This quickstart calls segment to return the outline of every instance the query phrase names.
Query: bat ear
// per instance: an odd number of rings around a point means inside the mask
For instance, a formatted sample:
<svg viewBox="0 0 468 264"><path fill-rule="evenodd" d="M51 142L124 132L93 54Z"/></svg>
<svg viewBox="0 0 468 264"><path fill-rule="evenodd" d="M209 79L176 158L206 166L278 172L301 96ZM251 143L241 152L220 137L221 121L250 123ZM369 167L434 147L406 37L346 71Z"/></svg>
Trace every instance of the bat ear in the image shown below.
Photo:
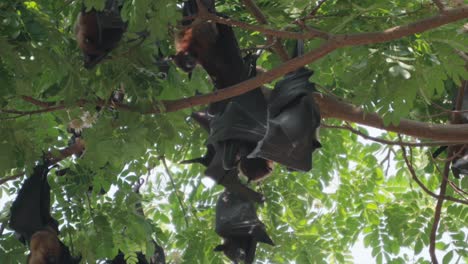
<svg viewBox="0 0 468 264"><path fill-rule="evenodd" d="M313 147L316 148L321 148L322 146L320 142L316 141L313 142Z"/></svg>
<svg viewBox="0 0 468 264"><path fill-rule="evenodd" d="M221 245L217 245L213 250L214 252L218 252L226 250L225 249L225 245L223 244Z"/></svg>

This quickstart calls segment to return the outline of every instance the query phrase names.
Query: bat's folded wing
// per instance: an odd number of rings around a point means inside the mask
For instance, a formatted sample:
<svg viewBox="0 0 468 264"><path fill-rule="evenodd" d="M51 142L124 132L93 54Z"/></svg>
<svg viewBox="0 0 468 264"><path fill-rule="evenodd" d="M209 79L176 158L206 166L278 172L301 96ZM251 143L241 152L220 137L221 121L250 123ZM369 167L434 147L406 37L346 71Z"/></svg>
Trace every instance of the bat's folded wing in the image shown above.
<svg viewBox="0 0 468 264"><path fill-rule="evenodd" d="M50 217L50 187L47 180L48 167L40 165L35 168L35 169L32 175L27 179L25 181L12 205L9 225L16 233L20 235L20 240L23 242L29 241L33 234L52 222L55 223L57 222ZM56 228L53 224L52 228Z"/></svg>

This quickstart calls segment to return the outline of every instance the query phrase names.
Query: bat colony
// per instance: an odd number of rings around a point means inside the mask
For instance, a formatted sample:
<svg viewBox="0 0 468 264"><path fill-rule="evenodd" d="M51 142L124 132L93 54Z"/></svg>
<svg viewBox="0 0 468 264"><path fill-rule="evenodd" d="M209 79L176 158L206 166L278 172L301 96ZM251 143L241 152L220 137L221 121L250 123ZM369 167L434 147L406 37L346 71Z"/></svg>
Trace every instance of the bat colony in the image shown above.
<svg viewBox="0 0 468 264"><path fill-rule="evenodd" d="M223 243L214 247L214 251L220 251L234 263L253 263L258 242L274 245L256 211L256 203L265 202L264 196L248 187L248 183L261 181L270 175L275 164L280 164L292 171L309 171L312 167L312 153L321 146L317 137L321 118L319 109L312 96L316 92L314 84L308 81L313 72L303 67L284 76L267 97L260 87L244 94L211 104L206 110L192 113L191 118L199 124L208 134L205 144L206 152L204 156L187 160L181 163L199 163L206 167L204 174L225 188L216 205L215 232L223 239ZM200 8L195 0L188 0L183 3L182 11L184 18L179 30L175 35L175 53L171 58L176 66L189 73L199 64L210 76L215 90L222 89L257 76L256 64L257 54L248 54L243 57L233 30L230 26L196 19ZM10 227L16 232L18 239L29 247L30 253L27 259L28 264L65 263L79 263L80 257L73 257L68 248L59 239L58 223L50 214L50 187L47 180L50 165L46 161L37 165L30 177L25 181L11 208ZM118 44L128 27L119 14L123 4L118 0L107 0L104 11L82 9L77 19L75 30L77 43L83 54L85 68L90 69L103 61ZM455 176L468 175L468 149L459 149L451 167ZM163 264L165 260L164 249L154 241L155 251L149 262L141 252L137 252L138 263ZM222 17L227 16L216 12L214 0L199 0L207 11ZM126 263L125 255L121 252L106 263ZM302 41L298 41L293 56L301 56L305 50ZM464 94L462 110L468 110L468 86ZM165 61L158 66L166 75L170 66ZM468 123L468 113L462 113L462 123ZM433 156L439 155L446 148L440 147ZM81 135L74 133L72 140L77 140ZM157 57L161 59L162 55L160 51Z"/></svg>
<svg viewBox="0 0 468 264"><path fill-rule="evenodd" d="M213 249L222 252L235 263L253 263L258 242L274 245L263 224L257 216L255 204L265 202L263 195L253 190L243 183L240 177L245 177L248 182L257 182L270 175L276 162L292 170L307 171L311 169L312 152L321 146L316 137L320 122L319 109L310 95L315 91L314 85L307 80L313 73L304 67L287 75L279 82L268 97L258 88L239 96L212 104L204 111L192 113L191 117L209 133L206 143L207 152L203 157L187 160L182 163L200 163L206 167L205 174L226 188L220 196L216 208L215 232L225 241ZM222 89L256 76L256 55L248 54L243 57L233 30L230 26L198 20L183 19L180 31L175 36L175 55L170 58L181 69L189 73L199 64L206 70L214 85L214 89ZM11 208L10 227L18 234L18 238L30 248L27 264L68 263L79 263L81 258L72 257L69 250L59 239L58 223L50 214L50 188L47 180L50 164L43 162L24 183ZM123 2L117 0L107 0L103 11L82 9L77 19L75 33L78 46L82 51L85 69L91 69L104 60L118 44L126 30L127 25L119 15ZM164 264L165 260L163 248L154 241L155 253L149 260L140 252L136 252L139 264ZM196 16L199 9L196 0L185 1L182 10L184 17ZM207 11L225 17L225 15L216 13L214 0L201 0ZM106 262L115 264L126 263L125 255L120 251L117 256ZM72 136L70 144L82 139L80 131L69 127ZM303 54L303 42L298 42L294 57ZM164 62L157 65L166 75L170 65ZM122 102L122 93L117 102ZM160 52L156 57L162 58Z"/></svg>

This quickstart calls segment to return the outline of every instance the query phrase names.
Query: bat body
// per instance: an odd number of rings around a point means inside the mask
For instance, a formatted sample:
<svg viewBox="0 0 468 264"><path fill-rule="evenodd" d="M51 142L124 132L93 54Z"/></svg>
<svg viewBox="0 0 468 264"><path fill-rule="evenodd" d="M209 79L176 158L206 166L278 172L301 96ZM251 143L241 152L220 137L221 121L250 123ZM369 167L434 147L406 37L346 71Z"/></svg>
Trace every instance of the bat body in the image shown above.
<svg viewBox="0 0 468 264"><path fill-rule="evenodd" d="M241 194L245 197L253 201L259 202L259 203L264 201L264 197L259 193L254 191L243 184L241 182L238 175L240 171L235 167L232 169L225 169L223 163L225 146L221 143L207 143L207 153L202 157L184 161L181 163L199 163L207 167L204 174L212 179L219 184L223 186L228 190ZM193 119L208 131L210 131L211 123L213 117L204 112L196 112L191 115Z"/></svg>
<svg viewBox="0 0 468 264"><path fill-rule="evenodd" d="M78 16L75 26L75 33L77 42L79 47L82 51L84 56L84 64L85 68L90 69L103 60L111 50L115 48L126 30L127 24L122 19L120 15L120 4L118 0L107 0L106 5L103 11L92 10L88 12L83 9Z"/></svg>
<svg viewBox="0 0 468 264"><path fill-rule="evenodd" d="M263 138L258 143L256 148L248 157L258 157L273 161L284 165L293 170L308 171L312 168L312 154L314 150L321 147L317 138L317 134L320 123L320 116L319 109L311 95L315 91L314 84L309 82L308 79L313 73L305 68L301 68L285 76L282 80L277 83L269 98L268 113L268 124ZM296 52L296 56L302 54L303 45L300 41Z"/></svg>
<svg viewBox="0 0 468 264"><path fill-rule="evenodd" d="M186 72L191 72L198 63L205 69L214 83L216 88L220 89L237 83L241 81L242 75L241 71L243 66L243 62L239 47L233 31L230 26L194 19L196 20L187 20L182 23L183 28L176 34L175 43L176 53L173 59L176 65ZM184 17L193 16L198 13L198 9L196 0L189 0L184 2L183 11ZM202 2L210 13L216 13L213 0L203 0ZM216 15L224 16L221 13Z"/></svg>
<svg viewBox="0 0 468 264"><path fill-rule="evenodd" d="M253 263L255 257L256 247L258 242L266 243L270 245L275 245L266 232L265 226L258 218L254 204L250 201L233 192L225 191L219 197L216 207L216 217L215 230L218 235L224 238L223 245L219 245L213 250L218 251L223 251L226 256L235 263L243 262L247 264Z"/></svg>
<svg viewBox="0 0 468 264"><path fill-rule="evenodd" d="M69 263L79 263L80 258L73 258L68 249L58 238L58 222L50 215L50 187L47 181L47 175L49 170L47 165L41 164L35 167L32 175L25 181L12 205L9 225L15 232L19 240L23 243L29 246L31 252L28 258L27 264Z"/></svg>

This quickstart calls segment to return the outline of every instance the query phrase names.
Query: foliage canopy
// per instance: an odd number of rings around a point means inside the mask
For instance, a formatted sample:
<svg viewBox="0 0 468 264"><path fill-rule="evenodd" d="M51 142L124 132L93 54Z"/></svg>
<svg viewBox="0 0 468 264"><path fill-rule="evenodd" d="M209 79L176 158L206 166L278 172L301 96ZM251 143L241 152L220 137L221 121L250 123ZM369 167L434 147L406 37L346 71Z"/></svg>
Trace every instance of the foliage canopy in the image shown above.
<svg viewBox="0 0 468 264"><path fill-rule="evenodd" d="M2 231L8 219L9 207L23 180L22 176L29 173L46 151L58 156L58 149L67 147L70 136L66 128L71 121L82 124L86 150L82 157L61 159L59 168L70 168L66 176L49 175L53 195L53 215L62 223L61 239L89 263L115 256L119 249L136 261L135 251L152 252L151 238L155 238L164 248L170 263L224 263L227 259L211 250L221 241L214 231L214 205L222 188L203 181L203 168L199 166L181 166L178 161L203 155L206 133L187 117L200 106L166 113L161 100L178 99L212 91L212 84L202 69L198 67L190 78L172 64L166 79L162 78L156 63L159 52L166 56L174 54L173 37L181 18L180 3L170 0L147 0L125 1L121 14L129 26L124 38L108 59L92 70L83 69L81 55L74 38L73 27L82 1L26 1L12 0L0 2L0 177L14 179L0 185L0 197L7 202L0 213ZM268 199L258 212L275 243L275 247L260 246L256 261L266 263L338 263L353 262L350 248L359 240L369 247L376 263L429 263L428 251L437 200L422 190L411 176L399 145L359 140L357 133L336 127L348 124L338 119L324 119L320 137L323 148L315 152L312 171L307 173L291 172L277 165L272 177L257 187ZM362 107L366 112L380 114L385 125L398 125L402 118L433 124L446 124L450 117L441 107L451 111L454 94L468 76L466 61L459 54L468 51L468 39L463 30L464 19L388 42L340 48L307 66L315 71L312 79L323 93ZM304 22L307 26L334 34L350 34L382 31L392 27L404 25L440 14L434 0L339 0L317 1L295 0L286 1L256 0L256 4L266 17L271 28L294 32L308 30L292 22L306 16L320 3L315 15ZM444 201L436 239L439 259L446 263L468 262L467 238L468 207L460 202ZM416 175L429 190L438 195L442 180L442 161L430 158L435 146L412 147L408 154ZM18 263L24 260L25 249L7 229L0 238L0 259L6 263ZM245 6L246 1L218 0L217 9L236 20L251 24L259 24ZM246 49L266 44L266 34L237 27L236 32L241 48ZM459 191L468 191L468 176L457 180L450 175L450 184L445 195L464 200ZM132 110L109 107L105 102L120 86L125 88L125 102ZM268 71L283 63L275 52L265 51L257 64ZM146 219L136 213L135 206L141 198L132 191L132 186L141 176L146 180L142 196ZM103 9L105 0L83 0L86 8ZM325 42L320 37L306 40L307 51L313 50ZM386 132L380 138L398 143L398 134ZM446 1L446 8L460 8L460 1ZM293 40L279 40L287 49L292 50ZM150 35L140 42L137 32L148 31ZM428 140L402 136L404 141L423 142ZM160 108L161 114L144 114L148 109ZM368 135L367 129L353 125L355 131ZM98 194L100 189L111 190L105 195ZM98 103L103 109L96 113Z"/></svg>

